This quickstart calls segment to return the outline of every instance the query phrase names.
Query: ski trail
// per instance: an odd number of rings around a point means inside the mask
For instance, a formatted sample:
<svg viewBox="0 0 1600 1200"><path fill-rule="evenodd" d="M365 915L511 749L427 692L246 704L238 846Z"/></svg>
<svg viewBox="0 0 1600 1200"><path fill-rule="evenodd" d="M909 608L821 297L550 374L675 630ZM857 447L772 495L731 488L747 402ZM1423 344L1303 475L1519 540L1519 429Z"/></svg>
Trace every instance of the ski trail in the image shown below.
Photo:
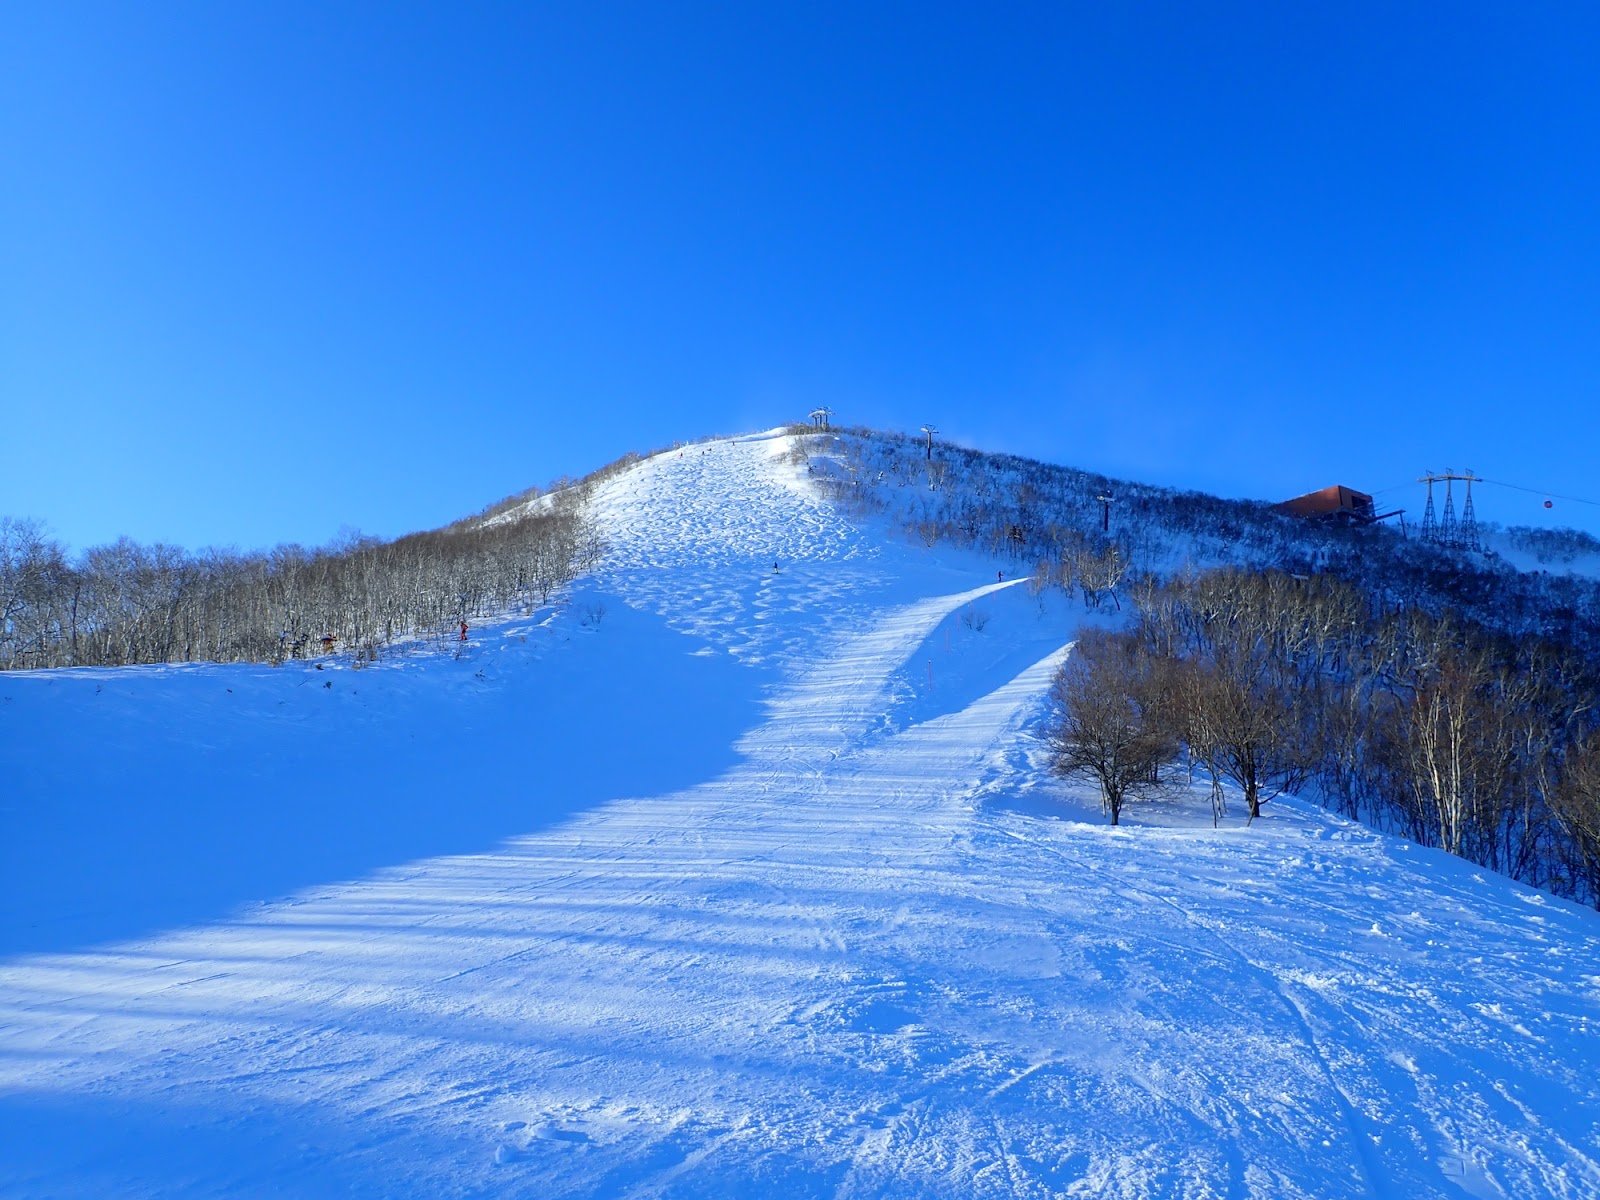
<svg viewBox="0 0 1600 1200"><path fill-rule="evenodd" d="M612 800L482 853L432 857L136 943L0 963L0 1095L23 1098L0 1142L0 1190L9 1195L321 1195L1027 1197L1575 1197L1600 1194L1592 1081L1600 1071L1600 942L1585 914L1528 904L1451 866L1293 805L1249 830L1103 826L1064 818L1074 797L1041 770L1036 726L1065 641L1044 611L984 563L934 561L873 540L814 495L770 436L684 447L607 481L599 500L612 555L587 588L666 621L673 650L734 661L759 702L723 768L689 786ZM629 753L630 729L601 728L602 753ZM525 746L500 747L538 773L537 730ZM574 663L612 633L573 634ZM957 619L980 600L991 618L982 632Z"/></svg>

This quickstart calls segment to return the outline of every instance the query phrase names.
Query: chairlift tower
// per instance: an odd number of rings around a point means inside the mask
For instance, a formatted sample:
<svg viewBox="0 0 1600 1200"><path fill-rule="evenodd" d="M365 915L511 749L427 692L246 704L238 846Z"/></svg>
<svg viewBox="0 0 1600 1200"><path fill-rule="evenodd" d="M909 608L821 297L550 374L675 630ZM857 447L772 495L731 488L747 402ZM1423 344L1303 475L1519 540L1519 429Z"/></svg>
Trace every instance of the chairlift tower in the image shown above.
<svg viewBox="0 0 1600 1200"><path fill-rule="evenodd" d="M1428 485L1428 496L1421 531L1421 539L1452 549L1479 551L1481 547L1471 489L1473 482L1483 481L1469 469L1459 473L1447 467L1443 473L1429 471L1417 481ZM1442 482L1445 486L1445 499L1442 517L1435 519L1433 485ZM1453 494L1453 482L1464 482L1464 499L1461 517L1457 519Z"/></svg>
<svg viewBox="0 0 1600 1200"><path fill-rule="evenodd" d="M1476 519L1471 487L1472 483L1479 480L1468 467L1463 477L1465 481L1465 494L1458 537L1461 548L1473 551L1480 551L1481 547Z"/></svg>
<svg viewBox="0 0 1600 1200"><path fill-rule="evenodd" d="M1115 497L1108 492L1097 496L1096 500L1102 504L1103 512L1102 529L1104 533L1109 534L1109 517L1110 505L1115 501Z"/></svg>
<svg viewBox="0 0 1600 1200"><path fill-rule="evenodd" d="M1453 496L1453 487L1454 473L1448 466L1442 478L1445 484L1445 502L1440 522L1440 541L1447 547L1455 547L1458 537L1458 531Z"/></svg>
<svg viewBox="0 0 1600 1200"><path fill-rule="evenodd" d="M831 418L833 414L833 409L826 407L820 407L810 411L809 416L813 426L824 432L829 431Z"/></svg>
<svg viewBox="0 0 1600 1200"><path fill-rule="evenodd" d="M936 427L930 424L926 424L921 427L921 431L926 435L926 458L930 463L932 456L933 436L937 431Z"/></svg>

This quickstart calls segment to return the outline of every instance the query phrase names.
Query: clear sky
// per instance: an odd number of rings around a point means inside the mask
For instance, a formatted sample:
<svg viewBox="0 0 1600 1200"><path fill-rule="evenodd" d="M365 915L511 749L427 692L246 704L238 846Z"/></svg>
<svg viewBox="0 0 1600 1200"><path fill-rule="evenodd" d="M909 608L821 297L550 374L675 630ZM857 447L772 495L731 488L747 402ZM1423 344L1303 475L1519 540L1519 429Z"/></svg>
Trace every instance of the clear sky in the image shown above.
<svg viewBox="0 0 1600 1200"><path fill-rule="evenodd" d="M321 542L345 525L386 536L443 523L526 486L678 439L771 426L827 403L845 421L911 430L929 420L958 440L1165 484L1273 500L1336 481L1375 491L1448 465L1559 494L1600 500L1600 9L1576 5L702 4L78 4L65 1L0 9L0 513L38 517L78 548L122 534L189 545ZM1600 508L1485 488L1480 516L1600 529ZM1417 486L1381 496L1421 509Z"/></svg>

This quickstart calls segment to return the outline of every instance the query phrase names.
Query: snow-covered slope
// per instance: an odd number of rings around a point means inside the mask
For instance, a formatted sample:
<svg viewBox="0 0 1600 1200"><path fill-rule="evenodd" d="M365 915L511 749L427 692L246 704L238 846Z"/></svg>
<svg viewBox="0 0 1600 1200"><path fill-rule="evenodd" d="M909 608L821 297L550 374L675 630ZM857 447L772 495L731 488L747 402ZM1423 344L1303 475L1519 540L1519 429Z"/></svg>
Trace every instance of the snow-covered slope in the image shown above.
<svg viewBox="0 0 1600 1200"><path fill-rule="evenodd" d="M1034 597L978 558L911 551L855 526L812 495L777 434L700 444L651 459L605 484L596 503L614 552L562 607L475 631L465 650L392 659L368 669L201 667L0 676L6 959L0 963L0 1193L9 1196L666 1196L1587 1197L1600 1190L1600 922L1593 914L1289 802L1255 825L1211 827L1207 800L1165 802L1113 831L1081 795L1044 774L1036 733L1045 687L1080 614Z"/></svg>

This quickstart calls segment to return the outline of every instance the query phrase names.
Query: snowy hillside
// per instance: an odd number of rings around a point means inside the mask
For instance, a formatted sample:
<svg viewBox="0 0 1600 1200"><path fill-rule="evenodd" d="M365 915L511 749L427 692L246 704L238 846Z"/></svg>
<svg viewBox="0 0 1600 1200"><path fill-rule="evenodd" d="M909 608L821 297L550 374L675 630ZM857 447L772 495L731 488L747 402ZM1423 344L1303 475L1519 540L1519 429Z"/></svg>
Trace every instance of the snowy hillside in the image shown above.
<svg viewBox="0 0 1600 1200"><path fill-rule="evenodd" d="M460 654L418 650L355 671L348 662L33 672L0 676L0 1196L1597 1197L1600 1187L1600 921L1594 913L1290 801L1248 829L1237 816L1214 830L1204 795L1133 809L1111 830L1092 797L1047 775L1038 733L1046 688L1083 611L1011 580L978 555L916 548L831 506L775 434L697 444L644 461L601 485L595 505L611 554L557 606L472 630Z"/></svg>

